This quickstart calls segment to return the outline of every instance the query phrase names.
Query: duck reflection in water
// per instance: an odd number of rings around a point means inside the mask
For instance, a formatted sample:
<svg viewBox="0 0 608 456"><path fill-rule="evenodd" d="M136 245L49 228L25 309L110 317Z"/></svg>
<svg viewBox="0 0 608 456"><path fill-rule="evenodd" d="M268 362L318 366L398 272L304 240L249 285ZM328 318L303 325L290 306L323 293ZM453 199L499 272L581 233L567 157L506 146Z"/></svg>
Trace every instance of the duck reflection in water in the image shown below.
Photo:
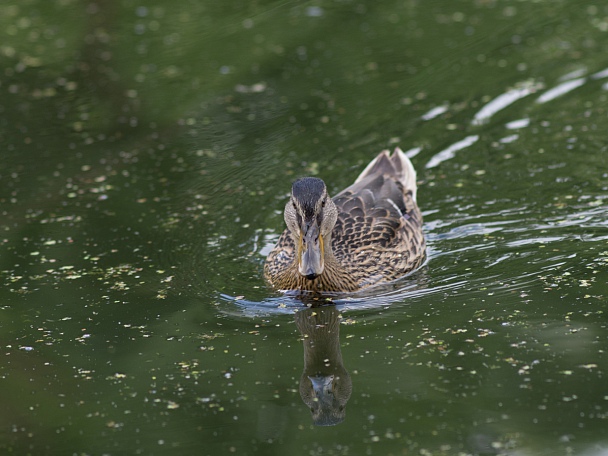
<svg viewBox="0 0 608 456"><path fill-rule="evenodd" d="M296 325L302 336L304 349L304 369L301 376L299 389L302 399L310 408L314 424L321 426L337 425L345 419L345 407L351 395L352 389L352 381L343 364L339 340L340 314L334 306L309 308L295 313L295 319Z"/></svg>

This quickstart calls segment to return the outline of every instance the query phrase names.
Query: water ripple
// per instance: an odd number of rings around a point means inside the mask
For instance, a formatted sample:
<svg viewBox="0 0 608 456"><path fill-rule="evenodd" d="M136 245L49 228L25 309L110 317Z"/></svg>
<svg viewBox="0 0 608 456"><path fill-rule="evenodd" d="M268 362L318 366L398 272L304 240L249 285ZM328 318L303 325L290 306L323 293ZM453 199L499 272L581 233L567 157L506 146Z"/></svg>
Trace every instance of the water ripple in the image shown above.
<svg viewBox="0 0 608 456"><path fill-rule="evenodd" d="M437 166L441 163L454 157L457 152L472 145L479 139L479 135L470 135L459 141L451 145L445 149L438 153L433 156L425 165L427 169L432 168Z"/></svg>
<svg viewBox="0 0 608 456"><path fill-rule="evenodd" d="M500 95L482 107L474 116L472 123L474 125L481 125L489 121L490 118L498 112L506 108L517 101L533 93L542 88L542 84L538 83L526 83L523 87L515 88L508 91Z"/></svg>
<svg viewBox="0 0 608 456"><path fill-rule="evenodd" d="M536 102L540 104L543 104L564 95L581 86L586 82L587 78L577 78L579 79L570 80L562 83L548 90L539 97Z"/></svg>

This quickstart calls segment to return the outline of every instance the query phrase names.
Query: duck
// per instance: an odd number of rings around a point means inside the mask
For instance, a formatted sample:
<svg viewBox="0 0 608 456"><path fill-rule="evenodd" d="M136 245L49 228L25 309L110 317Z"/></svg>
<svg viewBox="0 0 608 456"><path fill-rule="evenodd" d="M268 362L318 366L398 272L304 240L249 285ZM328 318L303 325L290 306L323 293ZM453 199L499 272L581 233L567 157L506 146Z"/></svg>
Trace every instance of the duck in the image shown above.
<svg viewBox="0 0 608 456"><path fill-rule="evenodd" d="M322 292L354 292L379 284L393 281L417 269L425 261L426 251L422 214L416 202L417 192L416 172L410 160L399 147L392 152L384 149L371 161L352 184L331 198L324 181L316 177L302 177L293 182L289 199L284 210L284 219L287 227L280 236L276 245L267 256L264 266L264 276L270 286L281 291Z"/></svg>

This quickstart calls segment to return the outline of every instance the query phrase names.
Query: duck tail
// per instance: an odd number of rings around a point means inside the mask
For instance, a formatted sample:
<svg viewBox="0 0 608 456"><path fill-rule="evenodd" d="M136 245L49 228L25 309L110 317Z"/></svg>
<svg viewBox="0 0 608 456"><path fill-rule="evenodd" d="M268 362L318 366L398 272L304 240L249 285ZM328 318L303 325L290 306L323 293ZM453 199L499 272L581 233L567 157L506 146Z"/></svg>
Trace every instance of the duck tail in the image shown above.
<svg viewBox="0 0 608 456"><path fill-rule="evenodd" d="M396 147L391 157L389 150L382 151L374 160L372 160L355 181L355 184L367 177L376 174L392 176L402 183L406 192L411 191L414 201L416 201L417 186L416 181L416 172L410 160L401 149Z"/></svg>

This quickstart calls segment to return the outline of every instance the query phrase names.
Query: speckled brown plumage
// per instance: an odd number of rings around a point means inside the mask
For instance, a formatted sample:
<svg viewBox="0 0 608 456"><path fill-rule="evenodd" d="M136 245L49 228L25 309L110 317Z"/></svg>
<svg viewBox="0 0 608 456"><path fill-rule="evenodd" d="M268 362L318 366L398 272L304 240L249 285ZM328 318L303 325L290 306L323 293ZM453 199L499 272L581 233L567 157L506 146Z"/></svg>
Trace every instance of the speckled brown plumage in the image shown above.
<svg viewBox="0 0 608 456"><path fill-rule="evenodd" d="M422 216L416 202L416 189L415 172L409 159L397 148L392 156L385 150L366 168L355 182L332 199L337 211L337 218L330 235L324 236L324 268L322 273L312 280L299 273L296 243L300 233L291 233L289 228L283 232L277 244L268 256L265 265L265 277L272 286L281 290L304 290L322 292L355 291L372 285L397 279L420 266L425 258L425 242L422 230ZM319 214L314 215L320 219L325 216L323 208L318 204ZM291 208L289 202L286 211L286 221Z"/></svg>

